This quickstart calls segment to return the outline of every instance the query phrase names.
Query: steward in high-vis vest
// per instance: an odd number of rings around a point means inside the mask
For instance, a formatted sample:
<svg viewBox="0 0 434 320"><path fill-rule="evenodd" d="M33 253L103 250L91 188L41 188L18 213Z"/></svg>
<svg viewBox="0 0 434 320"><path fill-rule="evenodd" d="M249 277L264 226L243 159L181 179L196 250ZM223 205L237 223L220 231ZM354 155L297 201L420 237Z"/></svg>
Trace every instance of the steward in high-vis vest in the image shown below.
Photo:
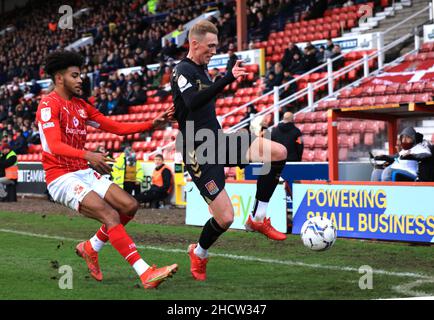
<svg viewBox="0 0 434 320"><path fill-rule="evenodd" d="M17 183L18 178L18 166L17 157L16 153L12 150L7 142L3 142L1 145L0 164L0 198L4 198L8 195L4 187L5 185L9 185Z"/></svg>
<svg viewBox="0 0 434 320"><path fill-rule="evenodd" d="M113 182L130 194L136 197L140 194L140 190L141 184L144 179L144 174L141 163L140 161L137 161L135 153L131 149L130 147L126 147L123 153L117 158L113 168L112 174Z"/></svg>
<svg viewBox="0 0 434 320"><path fill-rule="evenodd" d="M171 193L173 189L173 175L171 170L168 166L164 164L164 160L162 154L155 155L154 161L156 166L153 173L152 177L152 181L150 189L141 194L137 199L140 202L146 203L150 203L151 207L158 208L158 202L168 197Z"/></svg>

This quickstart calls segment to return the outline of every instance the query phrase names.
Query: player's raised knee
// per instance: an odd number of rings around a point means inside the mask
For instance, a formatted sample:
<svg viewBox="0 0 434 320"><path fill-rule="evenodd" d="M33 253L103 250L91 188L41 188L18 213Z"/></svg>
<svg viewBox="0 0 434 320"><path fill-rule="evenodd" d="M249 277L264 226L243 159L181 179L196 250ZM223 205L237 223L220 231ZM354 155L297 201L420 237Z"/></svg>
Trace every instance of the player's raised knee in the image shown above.
<svg viewBox="0 0 434 320"><path fill-rule="evenodd" d="M134 216L138 210L139 208L139 204L136 199L135 200L132 196L127 202L125 205L125 214L129 216Z"/></svg>

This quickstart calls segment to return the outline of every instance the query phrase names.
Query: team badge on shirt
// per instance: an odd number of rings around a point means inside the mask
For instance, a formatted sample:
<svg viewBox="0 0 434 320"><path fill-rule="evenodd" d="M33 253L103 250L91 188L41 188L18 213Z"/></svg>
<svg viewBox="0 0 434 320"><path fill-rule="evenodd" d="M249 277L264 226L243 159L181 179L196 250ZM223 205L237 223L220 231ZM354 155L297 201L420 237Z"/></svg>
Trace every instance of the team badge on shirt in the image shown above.
<svg viewBox="0 0 434 320"><path fill-rule="evenodd" d="M49 107L45 108L42 108L41 111L41 119L45 122L49 121L51 118L51 108Z"/></svg>
<svg viewBox="0 0 434 320"><path fill-rule="evenodd" d="M78 112L81 118L82 117L84 119L88 118L87 117L87 114L85 110L83 109L78 109Z"/></svg>
<svg viewBox="0 0 434 320"><path fill-rule="evenodd" d="M210 195L214 195L214 194L218 193L219 189L214 181L215 180L212 180L205 184L205 186L206 188L210 194Z"/></svg>

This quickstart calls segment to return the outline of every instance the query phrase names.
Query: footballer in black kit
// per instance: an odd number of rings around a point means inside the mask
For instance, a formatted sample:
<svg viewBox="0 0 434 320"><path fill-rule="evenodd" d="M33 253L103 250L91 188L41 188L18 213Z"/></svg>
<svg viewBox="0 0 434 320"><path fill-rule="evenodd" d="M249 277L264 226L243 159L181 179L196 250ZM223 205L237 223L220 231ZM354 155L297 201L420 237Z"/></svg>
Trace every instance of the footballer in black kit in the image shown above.
<svg viewBox="0 0 434 320"><path fill-rule="evenodd" d="M231 71L227 72L225 76L213 83L209 75L206 65L199 65L188 58L184 58L174 68L171 79L171 85L175 110L174 116L178 123L181 136L177 136L177 148L182 154L186 168L206 202L211 203L224 188L225 184L224 166L238 166L243 167L247 165L246 152L255 138L245 131L228 134L223 134L222 129L217 119L215 104L217 96L228 85L236 80ZM200 148L204 151L203 156L204 162L195 151L208 140L195 139L196 133L202 129L206 129L215 136L215 143L213 148ZM209 155L207 151L213 152L213 156ZM188 125L193 130L188 130Z"/></svg>

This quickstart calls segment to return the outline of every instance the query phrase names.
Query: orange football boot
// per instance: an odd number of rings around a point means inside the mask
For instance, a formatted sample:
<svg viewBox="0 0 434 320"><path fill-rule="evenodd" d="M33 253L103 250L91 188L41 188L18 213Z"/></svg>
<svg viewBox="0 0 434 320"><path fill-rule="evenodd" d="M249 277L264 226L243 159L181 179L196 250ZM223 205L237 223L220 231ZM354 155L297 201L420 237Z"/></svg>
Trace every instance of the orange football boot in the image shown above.
<svg viewBox="0 0 434 320"><path fill-rule="evenodd" d="M188 252L190 259L191 264L190 269L192 275L195 280L202 281L206 280L206 265L208 261L208 258L202 259L197 256L194 252L195 248L196 248L197 244L190 244L188 248Z"/></svg>
<svg viewBox="0 0 434 320"><path fill-rule="evenodd" d="M102 272L101 272L98 260L98 252L97 252L93 249L89 240L77 244L76 249L76 254L80 257L84 259L88 267L90 273L92 277L98 281L102 281L103 277Z"/></svg>
<svg viewBox="0 0 434 320"><path fill-rule="evenodd" d="M287 238L286 234L280 232L275 229L271 224L270 218L264 218L263 222L258 222L251 219L251 215L249 215L247 221L245 225L247 231L256 231L261 233L268 237L269 239L281 241L286 239Z"/></svg>
<svg viewBox="0 0 434 320"><path fill-rule="evenodd" d="M162 267L163 268L158 268L154 265L148 268L140 277L140 278L145 289L150 289L157 288L162 282L168 278L173 276L173 274L177 272L178 268L178 264L171 264L173 265Z"/></svg>

